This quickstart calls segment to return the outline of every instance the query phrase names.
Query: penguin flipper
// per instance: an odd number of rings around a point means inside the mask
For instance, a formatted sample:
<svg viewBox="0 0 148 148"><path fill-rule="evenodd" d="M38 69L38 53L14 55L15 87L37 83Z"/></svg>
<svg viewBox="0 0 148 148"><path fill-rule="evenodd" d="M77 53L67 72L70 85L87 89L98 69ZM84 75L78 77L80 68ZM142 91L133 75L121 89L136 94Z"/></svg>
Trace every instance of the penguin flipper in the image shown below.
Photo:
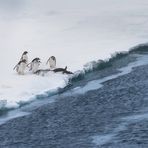
<svg viewBox="0 0 148 148"><path fill-rule="evenodd" d="M29 70L30 72L32 69L32 65Z"/></svg>
<svg viewBox="0 0 148 148"><path fill-rule="evenodd" d="M27 67L29 67L30 64L31 66L31 63L30 63L26 65L28 66Z"/></svg>
<svg viewBox="0 0 148 148"><path fill-rule="evenodd" d="M12 69L15 70L17 68L18 64Z"/></svg>
<svg viewBox="0 0 148 148"><path fill-rule="evenodd" d="M49 58L46 63L47 66L48 63L50 58Z"/></svg>
<svg viewBox="0 0 148 148"><path fill-rule="evenodd" d="M67 69L67 65L65 68L65 72Z"/></svg>

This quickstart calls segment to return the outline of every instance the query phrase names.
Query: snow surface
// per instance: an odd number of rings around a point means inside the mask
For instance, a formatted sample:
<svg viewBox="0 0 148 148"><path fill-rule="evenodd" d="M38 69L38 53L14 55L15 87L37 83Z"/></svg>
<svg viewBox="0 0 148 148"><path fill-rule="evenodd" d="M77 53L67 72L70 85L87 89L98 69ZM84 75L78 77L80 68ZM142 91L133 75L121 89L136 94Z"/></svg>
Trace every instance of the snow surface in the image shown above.
<svg viewBox="0 0 148 148"><path fill-rule="evenodd" d="M52 73L50 73L44 77L31 74L30 74L19 76L16 74L12 73L12 74L11 78L10 76L6 79L1 80L2 84L0 86L0 96L2 99L0 100L7 100L6 108L7 107L18 107L21 102L23 102L21 103L29 101L34 100L36 95L48 95L49 92L48 91L52 92L56 92L56 91L60 86L61 88L66 86L68 82L68 76L60 74L56 74L51 72Z"/></svg>
<svg viewBox="0 0 148 148"><path fill-rule="evenodd" d="M57 67L63 67L68 66L69 70L74 71L82 69L84 64L92 60L105 59L110 57L110 54L116 51L124 51L138 44L147 42L148 34L148 23L147 19L148 15L147 11L148 9L148 0L126 0L122 1L116 0L52 0L9 0L4 1L0 1L0 41L1 39L0 48L0 100L7 100L7 107L16 107L18 101L28 101L34 98L35 94L40 94L48 90L55 90L59 87L64 87L67 82L67 77L59 74L57 75L52 74L52 73L45 77L43 77L32 75L19 76L12 70L14 66L18 61L23 51L25 50L29 51L29 57L30 61L36 57L41 57L43 65L49 57L53 55L57 58Z"/></svg>

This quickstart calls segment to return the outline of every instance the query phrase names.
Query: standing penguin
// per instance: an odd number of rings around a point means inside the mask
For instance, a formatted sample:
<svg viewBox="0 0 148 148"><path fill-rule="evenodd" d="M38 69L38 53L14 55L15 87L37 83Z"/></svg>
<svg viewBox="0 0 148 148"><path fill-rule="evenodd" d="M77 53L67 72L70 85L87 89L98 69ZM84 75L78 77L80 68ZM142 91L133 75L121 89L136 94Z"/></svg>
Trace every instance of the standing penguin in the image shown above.
<svg viewBox="0 0 148 148"><path fill-rule="evenodd" d="M41 61L40 62L40 58L36 58L32 60L33 61L26 66L30 65L30 71L32 71L32 73L35 73L38 69L40 65Z"/></svg>
<svg viewBox="0 0 148 148"><path fill-rule="evenodd" d="M47 61L46 65L47 64L49 63L50 68L52 69L56 68L56 58L53 56L51 56Z"/></svg>
<svg viewBox="0 0 148 148"><path fill-rule="evenodd" d="M16 68L17 73L20 75L24 75L25 69L27 65L27 63L25 59L20 61L19 62L14 68L14 71Z"/></svg>
<svg viewBox="0 0 148 148"><path fill-rule="evenodd" d="M20 61L25 60L26 60L26 63L28 63L28 52L26 50L22 55Z"/></svg>

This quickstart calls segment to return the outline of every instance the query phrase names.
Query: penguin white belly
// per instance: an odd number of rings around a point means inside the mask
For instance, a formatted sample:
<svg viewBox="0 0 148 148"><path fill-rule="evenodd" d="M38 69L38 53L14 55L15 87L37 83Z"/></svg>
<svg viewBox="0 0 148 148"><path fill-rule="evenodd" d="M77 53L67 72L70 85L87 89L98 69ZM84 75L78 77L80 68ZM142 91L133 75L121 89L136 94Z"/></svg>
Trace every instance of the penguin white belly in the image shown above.
<svg viewBox="0 0 148 148"><path fill-rule="evenodd" d="M34 74L38 69L40 64L37 62L33 63L32 64L32 69L31 69Z"/></svg>
<svg viewBox="0 0 148 148"><path fill-rule="evenodd" d="M50 58L49 63L51 69L56 68L56 61L52 59L51 60Z"/></svg>
<svg viewBox="0 0 148 148"><path fill-rule="evenodd" d="M26 60L26 63L28 63L28 56L27 55L23 55L21 60Z"/></svg>
<svg viewBox="0 0 148 148"><path fill-rule="evenodd" d="M16 66L16 71L19 72L19 65Z"/></svg>
<svg viewBox="0 0 148 148"><path fill-rule="evenodd" d="M38 63L34 63L32 67L32 72L34 73L38 70L39 66L39 64Z"/></svg>
<svg viewBox="0 0 148 148"><path fill-rule="evenodd" d="M22 63L18 66L17 70L18 74L23 75L24 75L25 70L26 66L26 63Z"/></svg>

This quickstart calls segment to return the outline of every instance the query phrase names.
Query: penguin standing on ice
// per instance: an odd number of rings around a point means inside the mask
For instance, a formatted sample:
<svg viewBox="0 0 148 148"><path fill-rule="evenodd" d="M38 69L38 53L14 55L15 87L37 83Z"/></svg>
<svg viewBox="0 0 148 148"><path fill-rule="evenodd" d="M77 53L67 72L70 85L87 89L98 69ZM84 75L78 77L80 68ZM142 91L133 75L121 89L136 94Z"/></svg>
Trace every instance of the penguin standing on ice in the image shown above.
<svg viewBox="0 0 148 148"><path fill-rule="evenodd" d="M56 68L56 58L53 56L51 56L47 61L46 65L47 64L49 63L50 68L52 69Z"/></svg>
<svg viewBox="0 0 148 148"><path fill-rule="evenodd" d="M17 73L20 75L24 75L27 64L27 61L24 59L20 61L19 62L14 68L14 71L16 68Z"/></svg>
<svg viewBox="0 0 148 148"><path fill-rule="evenodd" d="M26 50L22 55L20 61L25 60L26 60L26 63L28 63L28 52Z"/></svg>
<svg viewBox="0 0 148 148"><path fill-rule="evenodd" d="M41 61L40 62L40 58L36 58L32 60L33 61L26 66L29 66L30 64L30 70L28 70L33 72L31 73L35 73L38 69L40 65Z"/></svg>

